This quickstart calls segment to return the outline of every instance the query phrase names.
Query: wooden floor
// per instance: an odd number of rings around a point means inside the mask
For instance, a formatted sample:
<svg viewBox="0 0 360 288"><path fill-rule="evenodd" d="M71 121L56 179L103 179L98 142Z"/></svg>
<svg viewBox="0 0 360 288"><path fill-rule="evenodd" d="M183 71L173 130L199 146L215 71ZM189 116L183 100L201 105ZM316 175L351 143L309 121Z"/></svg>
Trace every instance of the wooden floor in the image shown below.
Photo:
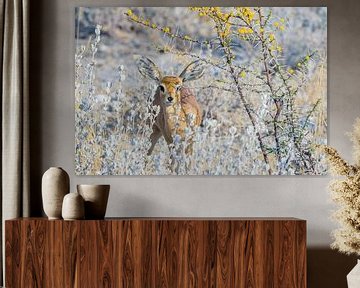
<svg viewBox="0 0 360 288"><path fill-rule="evenodd" d="M301 288L306 287L306 221L291 219L168 219L164 218L152 219L121 219L85 221L69 221L38 219L29 219L6 220L6 287L87 287L157 287L181 288L188 287L218 287L235 288L268 287Z"/></svg>

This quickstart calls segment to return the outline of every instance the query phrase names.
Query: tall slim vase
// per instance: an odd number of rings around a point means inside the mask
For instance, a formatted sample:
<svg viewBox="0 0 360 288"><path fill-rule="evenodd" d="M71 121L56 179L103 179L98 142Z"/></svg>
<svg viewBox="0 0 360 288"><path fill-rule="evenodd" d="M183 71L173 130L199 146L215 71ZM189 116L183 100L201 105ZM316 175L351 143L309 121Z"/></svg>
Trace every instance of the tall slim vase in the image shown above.
<svg viewBox="0 0 360 288"><path fill-rule="evenodd" d="M45 212L49 219L61 219L62 207L63 199L65 195L69 193L69 189L70 183L69 176L66 171L59 167L50 167L44 174L42 178L42 192L43 208Z"/></svg>

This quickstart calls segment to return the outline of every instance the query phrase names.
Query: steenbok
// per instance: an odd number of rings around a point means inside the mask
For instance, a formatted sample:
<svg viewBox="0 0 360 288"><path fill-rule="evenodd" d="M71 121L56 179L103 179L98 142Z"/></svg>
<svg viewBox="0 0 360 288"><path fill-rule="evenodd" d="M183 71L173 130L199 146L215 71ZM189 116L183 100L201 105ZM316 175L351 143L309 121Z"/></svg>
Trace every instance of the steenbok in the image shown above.
<svg viewBox="0 0 360 288"><path fill-rule="evenodd" d="M163 76L159 69L153 61L145 57L138 59L138 67L139 71L142 75L155 81L158 85L152 104L160 106L160 111L155 120L153 127L153 131L151 135L151 146L148 152L150 156L160 136L164 137L168 145L172 144L176 134L180 136L181 140L185 140L185 133L186 129L193 129L201 124L202 118L202 111L191 89L183 86L185 82L196 80L203 76L204 72L204 67L199 60L192 62L181 72L179 76ZM192 143L190 142L186 148L186 154L192 153Z"/></svg>

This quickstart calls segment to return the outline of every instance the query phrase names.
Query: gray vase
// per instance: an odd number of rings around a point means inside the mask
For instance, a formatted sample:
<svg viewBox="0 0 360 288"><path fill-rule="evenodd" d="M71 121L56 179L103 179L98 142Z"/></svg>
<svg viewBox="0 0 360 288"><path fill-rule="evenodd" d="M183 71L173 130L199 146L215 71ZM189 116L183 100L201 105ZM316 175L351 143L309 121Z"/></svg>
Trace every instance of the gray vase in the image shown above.
<svg viewBox="0 0 360 288"><path fill-rule="evenodd" d="M42 192L43 208L45 212L49 219L61 219L62 205L64 196L69 193L69 182L70 184L69 176L66 171L59 167L51 167L43 174L42 181Z"/></svg>
<svg viewBox="0 0 360 288"><path fill-rule="evenodd" d="M77 185L77 189L78 193L82 196L85 202L85 219L103 219L106 213L107 204L109 195L110 185L94 185L80 184L82 185Z"/></svg>
<svg viewBox="0 0 360 288"><path fill-rule="evenodd" d="M62 216L64 220L78 220L83 219L85 215L84 212L84 201L81 195L75 192L76 193L70 193L64 196L62 207Z"/></svg>

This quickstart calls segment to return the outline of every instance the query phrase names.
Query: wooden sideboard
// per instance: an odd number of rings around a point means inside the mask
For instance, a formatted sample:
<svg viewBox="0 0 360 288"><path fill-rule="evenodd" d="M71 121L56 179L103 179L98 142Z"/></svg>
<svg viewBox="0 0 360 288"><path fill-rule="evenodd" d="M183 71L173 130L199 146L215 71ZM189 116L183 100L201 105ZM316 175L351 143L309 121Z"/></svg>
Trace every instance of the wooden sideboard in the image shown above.
<svg viewBox="0 0 360 288"><path fill-rule="evenodd" d="M292 218L161 218L120 218L101 220L87 220L77 221L49 220L42 218L23 218L5 221L6 265L6 287L43 287L47 288L80 287L91 288L110 287L153 288L166 287L174 288L195 287L257 288L268 287L301 288L306 287L306 221Z"/></svg>

